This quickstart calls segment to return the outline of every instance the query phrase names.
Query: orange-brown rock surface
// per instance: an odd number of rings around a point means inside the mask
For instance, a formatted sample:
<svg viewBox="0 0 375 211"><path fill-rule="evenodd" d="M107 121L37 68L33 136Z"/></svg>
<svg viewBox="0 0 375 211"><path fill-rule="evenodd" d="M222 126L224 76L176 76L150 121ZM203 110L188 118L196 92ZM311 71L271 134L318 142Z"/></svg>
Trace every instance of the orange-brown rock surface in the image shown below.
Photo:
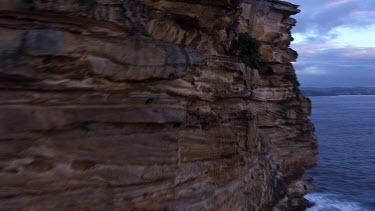
<svg viewBox="0 0 375 211"><path fill-rule="evenodd" d="M299 12L296 6L285 2L266 0L227 1L187 0L1 0L0 8L0 210L273 210L293 210L303 203L303 195L312 188L309 180L303 178L304 169L316 165L317 145L312 126L307 117L310 111L310 103L298 90L294 69L290 63L296 59L296 53L288 47L292 38L289 31L296 21L289 16ZM260 70L248 68L237 58L232 57L227 53L231 42L239 32L247 32L262 42Z"/></svg>

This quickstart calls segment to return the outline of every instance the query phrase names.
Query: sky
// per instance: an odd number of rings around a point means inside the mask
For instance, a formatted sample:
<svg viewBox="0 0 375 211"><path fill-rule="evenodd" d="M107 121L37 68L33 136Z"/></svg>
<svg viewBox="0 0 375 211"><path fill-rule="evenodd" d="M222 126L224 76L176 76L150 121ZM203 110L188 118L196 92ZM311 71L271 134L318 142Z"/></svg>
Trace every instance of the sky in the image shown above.
<svg viewBox="0 0 375 211"><path fill-rule="evenodd" d="M357 86L370 87L375 87L375 0L288 0L289 2L300 5L301 13L292 17L297 19L297 24L291 32L295 40L292 43L291 47L299 53L299 57L294 64L301 87L353 87Z"/></svg>

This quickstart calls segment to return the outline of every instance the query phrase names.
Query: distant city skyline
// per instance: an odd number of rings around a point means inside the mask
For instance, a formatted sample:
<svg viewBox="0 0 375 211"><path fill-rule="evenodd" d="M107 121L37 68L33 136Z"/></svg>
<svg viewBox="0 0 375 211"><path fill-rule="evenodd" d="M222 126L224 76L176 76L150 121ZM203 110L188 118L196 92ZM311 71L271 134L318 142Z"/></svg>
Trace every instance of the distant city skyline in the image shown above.
<svg viewBox="0 0 375 211"><path fill-rule="evenodd" d="M292 34L295 39L292 43L291 47L300 53L297 61L294 65L300 82L302 87L352 87L356 86L371 87L375 87L375 0L316 0L312 1L304 0L288 0L295 4L300 5L301 13L294 16L298 21L297 26L293 29Z"/></svg>

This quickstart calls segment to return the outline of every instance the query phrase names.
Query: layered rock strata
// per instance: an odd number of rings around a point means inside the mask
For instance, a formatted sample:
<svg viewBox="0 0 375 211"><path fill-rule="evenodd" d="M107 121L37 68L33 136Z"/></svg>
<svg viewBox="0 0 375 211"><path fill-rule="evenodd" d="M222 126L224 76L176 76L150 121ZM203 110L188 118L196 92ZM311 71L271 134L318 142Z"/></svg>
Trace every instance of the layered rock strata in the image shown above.
<svg viewBox="0 0 375 211"><path fill-rule="evenodd" d="M290 29L297 22L290 16L299 12L296 6L285 2L260 0L230 1L184 0L92 0L88 1L70 0L59 1L47 0L4 0L0 4L0 210L273 210L290 210L300 208L305 194L312 188L309 181L303 178L304 169L316 164L317 144L313 133L314 129L307 116L310 112L310 103L299 91L292 63L298 55L288 47L292 39ZM239 32L246 32L262 42L260 70L248 68L237 58L227 55L231 42Z"/></svg>

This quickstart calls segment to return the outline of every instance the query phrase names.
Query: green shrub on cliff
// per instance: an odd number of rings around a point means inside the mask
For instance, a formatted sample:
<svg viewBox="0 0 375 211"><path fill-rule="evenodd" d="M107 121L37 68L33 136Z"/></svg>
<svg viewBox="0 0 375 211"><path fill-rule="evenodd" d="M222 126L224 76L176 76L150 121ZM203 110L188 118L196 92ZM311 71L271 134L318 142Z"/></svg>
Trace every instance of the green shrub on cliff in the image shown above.
<svg viewBox="0 0 375 211"><path fill-rule="evenodd" d="M294 88L299 89L297 88L301 85L300 84L298 80L296 75L288 75L284 77L285 79L289 81L293 84Z"/></svg>
<svg viewBox="0 0 375 211"><path fill-rule="evenodd" d="M241 58L241 59L248 67L259 69L260 65L259 61L260 57L260 51L259 49L261 45L259 41L254 38L253 38L247 33L240 33L237 39L233 41L232 45L230 49L230 54Z"/></svg>

